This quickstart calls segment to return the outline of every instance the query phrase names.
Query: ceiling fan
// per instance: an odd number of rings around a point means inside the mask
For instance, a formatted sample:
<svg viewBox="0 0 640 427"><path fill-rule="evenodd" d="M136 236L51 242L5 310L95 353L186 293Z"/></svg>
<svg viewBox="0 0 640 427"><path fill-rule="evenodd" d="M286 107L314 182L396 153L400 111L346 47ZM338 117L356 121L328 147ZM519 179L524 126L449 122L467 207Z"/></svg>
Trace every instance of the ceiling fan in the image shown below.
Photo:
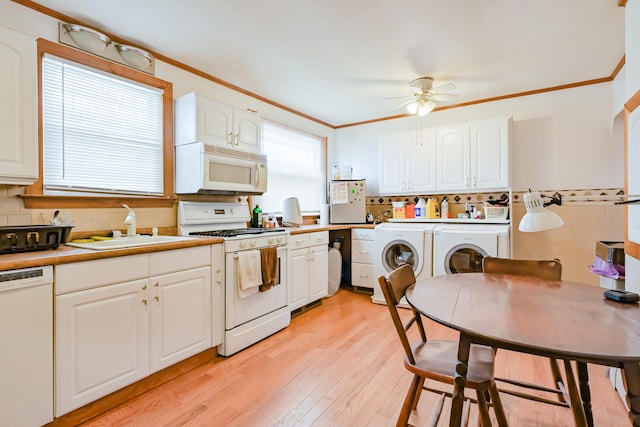
<svg viewBox="0 0 640 427"><path fill-rule="evenodd" d="M447 83L433 88L433 78L429 77L421 77L411 81L408 86L413 94L399 97L388 98L388 99L409 98L413 98L396 107L399 108L405 105L409 114L424 116L433 110L436 106L435 100L447 101L454 99L458 95L451 93L445 93L450 91L455 90L456 86L452 83Z"/></svg>

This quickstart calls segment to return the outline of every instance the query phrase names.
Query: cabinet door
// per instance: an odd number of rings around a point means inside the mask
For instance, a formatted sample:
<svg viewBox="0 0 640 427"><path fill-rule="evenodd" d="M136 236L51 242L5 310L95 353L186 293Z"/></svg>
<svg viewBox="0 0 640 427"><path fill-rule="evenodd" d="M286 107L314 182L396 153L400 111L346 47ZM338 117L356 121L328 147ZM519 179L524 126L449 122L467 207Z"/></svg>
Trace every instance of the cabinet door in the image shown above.
<svg viewBox="0 0 640 427"><path fill-rule="evenodd" d="M469 126L465 125L447 127L437 129L437 154L439 170L437 174L437 190L465 190L470 188L470 170L469 163L470 155Z"/></svg>
<svg viewBox="0 0 640 427"><path fill-rule="evenodd" d="M145 377L149 372L149 346L147 304L148 279L143 279L64 295L56 297L55 351L56 393L56 417L64 414Z"/></svg>
<svg viewBox="0 0 640 427"><path fill-rule="evenodd" d="M406 143L407 133L400 133L398 134L388 135L382 138L379 142L378 158L379 184L379 192L381 195L390 194L399 194L406 191L405 174L406 162L405 158L406 152Z"/></svg>
<svg viewBox="0 0 640 427"><path fill-rule="evenodd" d="M217 244L211 246L212 261L211 265L212 269L212 332L212 341L211 346L214 347L222 344L224 336L225 306L225 287L224 280L225 276L224 269L224 259L223 244Z"/></svg>
<svg viewBox="0 0 640 427"><path fill-rule="evenodd" d="M211 347L211 267L203 267L150 278L150 369L152 373L176 363Z"/></svg>
<svg viewBox="0 0 640 427"><path fill-rule="evenodd" d="M289 250L289 272L288 276L289 280L288 295L288 304L291 311L292 311L305 305L308 300L308 262L309 264L308 248L301 248L297 249Z"/></svg>
<svg viewBox="0 0 640 427"><path fill-rule="evenodd" d="M10 28L0 24L0 87L2 98L0 105L0 160L0 184L30 185L38 178L37 96L36 92L37 84L37 57L35 37Z"/></svg>
<svg viewBox="0 0 640 427"><path fill-rule="evenodd" d="M261 149L262 119L254 113L238 109L234 109L234 123L233 142L236 148L245 151L257 153L260 153Z"/></svg>
<svg viewBox="0 0 640 427"><path fill-rule="evenodd" d="M197 100L197 116L196 123L197 131L196 133L198 140L210 144L230 148L234 145L232 144L233 124L233 108L227 105L198 95Z"/></svg>
<svg viewBox="0 0 640 427"><path fill-rule="evenodd" d="M473 189L506 189L510 186L509 169L509 118L497 118L470 123L471 137L471 162L471 184Z"/></svg>
<svg viewBox="0 0 640 427"><path fill-rule="evenodd" d="M309 249L310 257L309 280L309 302L313 302L328 295L328 245L321 245L319 246L314 246Z"/></svg>
<svg viewBox="0 0 640 427"><path fill-rule="evenodd" d="M413 194L428 191L436 190L436 166L437 162L436 155L436 132L432 129L426 129L416 132L410 132L407 138L406 163L406 174L407 190Z"/></svg>

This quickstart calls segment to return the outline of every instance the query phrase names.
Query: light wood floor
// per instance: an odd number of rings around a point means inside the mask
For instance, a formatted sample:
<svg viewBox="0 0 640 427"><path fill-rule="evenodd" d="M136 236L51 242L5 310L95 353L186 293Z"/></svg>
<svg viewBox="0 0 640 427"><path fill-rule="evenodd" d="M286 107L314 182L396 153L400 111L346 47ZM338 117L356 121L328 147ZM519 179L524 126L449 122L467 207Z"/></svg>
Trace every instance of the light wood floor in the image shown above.
<svg viewBox="0 0 640 427"><path fill-rule="evenodd" d="M371 304L370 296L341 289L336 295L324 300L322 305L311 309L294 318L288 328L228 358L220 357L89 422L85 426L394 426L411 376L404 368L402 350L386 306ZM626 409L606 378L606 368L589 365L589 371L595 426L629 426ZM511 426L572 426L573 422L570 410L503 395L502 400ZM537 382L551 381L546 359L500 350L498 354L497 374ZM425 392L410 421L415 425L429 425L436 400L436 395ZM436 338L456 338L452 331L433 323L427 323L429 334ZM477 424L477 409L472 407L470 426ZM449 406L445 406L440 425L446 425Z"/></svg>

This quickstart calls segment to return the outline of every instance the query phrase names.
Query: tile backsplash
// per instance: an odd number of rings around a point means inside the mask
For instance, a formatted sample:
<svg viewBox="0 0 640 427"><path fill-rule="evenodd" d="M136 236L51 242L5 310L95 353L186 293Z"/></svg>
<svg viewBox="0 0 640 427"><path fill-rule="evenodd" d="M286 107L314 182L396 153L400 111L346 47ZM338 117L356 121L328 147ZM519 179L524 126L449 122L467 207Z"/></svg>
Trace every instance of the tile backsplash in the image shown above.
<svg viewBox="0 0 640 427"><path fill-rule="evenodd" d="M522 233L517 230L517 225L525 212L521 193L513 193L510 216L512 220L512 255L516 258L559 258L563 265L563 278L599 286L600 277L588 270L595 256L595 245L597 241L624 241L625 224L624 205L615 205L623 193L622 189L591 189L587 190L555 190L539 191L544 195L550 196L557 192L563 196L562 205L548 207L563 218L565 225L558 229L537 233ZM0 186L0 226L47 224L53 216L54 209L26 209L20 196L24 190L18 186ZM73 237L85 232L125 230L124 221L127 211L123 208L87 209L68 209L69 219L74 221ZM161 228L175 228L177 224L177 206L169 208L135 208L138 229ZM449 208L452 215L463 212L465 203L474 203L479 208L485 200L509 197L509 192L486 194L448 194ZM391 201L412 201L419 196L367 196L367 210L376 215L386 212L391 217ZM442 195L436 195L437 199L441 201Z"/></svg>
<svg viewBox="0 0 640 427"><path fill-rule="evenodd" d="M21 196L24 192L24 188L17 186L0 186L0 226L48 224L54 215L55 209L26 209ZM80 234L84 231L90 232L101 231L108 232L112 230L125 230L124 220L127 214L126 208L109 208L99 209L94 208L90 209L60 209L60 216L68 212L68 218L74 224L73 234ZM175 206L170 208L135 208L137 228L168 227L176 227L177 219L177 209Z"/></svg>
<svg viewBox="0 0 640 427"><path fill-rule="evenodd" d="M599 286L600 276L591 272L588 267L593 264L596 241L624 241L625 231L624 205L615 205L614 202L623 200L624 190L617 188L611 189L552 190L539 191L547 202L556 192L562 196L562 206L553 205L548 207L559 215L565 223L562 228L536 233L523 233L518 231L518 224L526 211L523 201L523 192L511 193L512 253L513 258L536 259L559 258L563 266L563 279ZM450 213L455 217L459 213L464 212L465 204L470 202L480 208L484 201L510 197L508 192L494 193L452 194L447 195ZM391 216L391 202L396 201L415 202L418 197L436 197L439 202L444 195L410 196L367 196L367 211L380 218Z"/></svg>

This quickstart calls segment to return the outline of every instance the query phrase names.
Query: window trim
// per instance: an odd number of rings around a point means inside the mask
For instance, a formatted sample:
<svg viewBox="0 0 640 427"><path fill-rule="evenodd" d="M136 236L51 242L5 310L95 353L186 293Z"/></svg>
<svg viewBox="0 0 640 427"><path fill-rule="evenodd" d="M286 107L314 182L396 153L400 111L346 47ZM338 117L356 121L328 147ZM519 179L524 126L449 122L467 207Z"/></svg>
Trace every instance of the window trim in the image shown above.
<svg viewBox="0 0 640 427"><path fill-rule="evenodd" d="M38 178L33 185L25 187L24 202L26 208L98 208L121 207L122 203L126 203L132 207L172 207L177 199L174 186L173 93L173 84L150 75L72 48L41 38L37 38L38 71ZM156 197L151 196L103 195L48 195L44 193L43 176L42 79L42 58L45 53L79 63L108 73L163 90L163 164L164 172L163 177L164 195Z"/></svg>

